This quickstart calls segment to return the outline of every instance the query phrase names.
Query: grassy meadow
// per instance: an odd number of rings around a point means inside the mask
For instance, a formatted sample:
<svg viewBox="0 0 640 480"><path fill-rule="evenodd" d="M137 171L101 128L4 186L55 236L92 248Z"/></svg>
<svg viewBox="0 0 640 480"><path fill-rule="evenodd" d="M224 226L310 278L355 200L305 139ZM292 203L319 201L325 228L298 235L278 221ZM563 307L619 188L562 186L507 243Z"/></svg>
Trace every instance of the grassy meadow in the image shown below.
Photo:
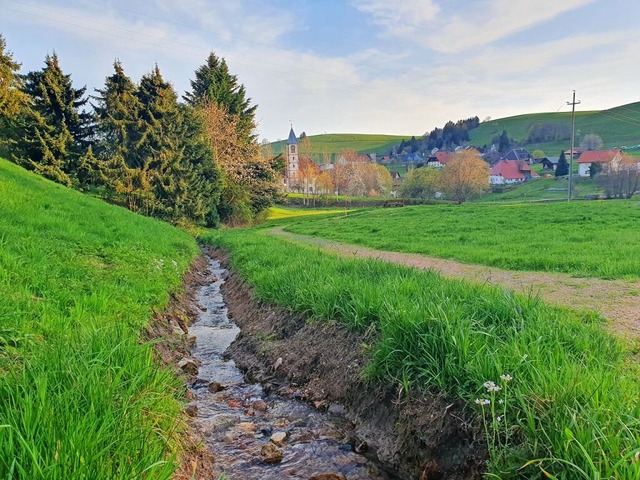
<svg viewBox="0 0 640 480"><path fill-rule="evenodd" d="M636 102L601 111L576 111L576 132L582 136L592 133L599 135L603 141L603 148L609 148L635 145L640 144L640 135L637 128L640 123L640 102ZM519 142L526 140L530 127L534 124L553 123L571 125L571 112L527 114L493 120L481 123L479 127L469 131L471 144L480 146L485 145L490 145L493 137L501 134L505 128L510 137ZM569 140L530 144L526 146L529 151L538 148L543 149L548 156L556 156L563 150L570 148Z"/></svg>
<svg viewBox="0 0 640 480"><path fill-rule="evenodd" d="M501 192L492 192L484 194L472 200L475 203L498 203L515 202L519 203L553 201L561 201L567 199L568 189L568 179L565 177L553 178L541 178L527 181L521 184L510 186L506 188ZM573 190L572 198L577 199L584 199L585 196L605 194L604 192L593 180L574 177Z"/></svg>
<svg viewBox="0 0 640 480"><path fill-rule="evenodd" d="M390 149L395 145L399 144L403 139L410 140L411 135L404 136L400 135L357 134L321 134L319 135L308 135L312 149L311 156L315 159L319 160L321 155L325 152L334 154L346 150L352 150L362 153L369 153L388 154ZM273 142L270 145L274 153L283 152L286 143L286 139ZM298 135L303 132L297 132Z"/></svg>
<svg viewBox="0 0 640 480"><path fill-rule="evenodd" d="M575 313L493 287L445 279L437 274L372 260L345 259L266 235L259 229L212 232L203 241L230 250L232 265L255 287L258 298L294 310L315 321L336 321L352 329L373 334L370 349L370 363L364 373L366 377L402 387L402 391L443 392L476 410L482 421L491 457L489 468L493 478L539 478L578 479L615 478L629 480L640 478L640 463L635 458L640 447L640 386L637 381L637 369L625 363L628 354L617 341L604 332L596 316L577 317ZM315 228L320 228L311 218L306 219ZM321 221L324 229L331 221Z"/></svg>
<svg viewBox="0 0 640 480"><path fill-rule="evenodd" d="M638 279L640 272L640 203L625 201L578 201L540 204L470 204L462 205L414 206L397 209L368 209L333 218L292 220L285 230L385 250L422 254L477 264L520 270L563 272L585 277Z"/></svg>
<svg viewBox="0 0 640 480"><path fill-rule="evenodd" d="M172 372L154 364L151 345L142 342L140 334L155 309L161 309L168 303L168 293L180 288L182 276L199 249L186 232L70 190L0 159L0 346L0 478L23 479L95 479L170 478L175 466L174 452L179 449L180 396L184 387Z"/></svg>

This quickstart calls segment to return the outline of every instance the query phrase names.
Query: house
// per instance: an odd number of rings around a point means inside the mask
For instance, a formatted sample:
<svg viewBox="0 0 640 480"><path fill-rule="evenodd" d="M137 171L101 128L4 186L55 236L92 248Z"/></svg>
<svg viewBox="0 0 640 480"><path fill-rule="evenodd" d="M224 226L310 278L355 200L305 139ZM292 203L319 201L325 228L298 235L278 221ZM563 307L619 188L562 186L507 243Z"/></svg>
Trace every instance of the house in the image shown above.
<svg viewBox="0 0 640 480"><path fill-rule="evenodd" d="M546 170L551 171L555 171L556 168L559 161L559 157L541 157L543 158L539 158L535 159L535 163L538 163L543 165L543 169Z"/></svg>
<svg viewBox="0 0 640 480"><path fill-rule="evenodd" d="M524 148L514 148L509 151L500 157L500 160L506 160L525 161L528 163L533 163L534 159L532 155Z"/></svg>
<svg viewBox="0 0 640 480"><path fill-rule="evenodd" d="M441 168L445 166L453 158L454 152L439 152L439 151L432 154L427 160L426 165L432 167Z"/></svg>
<svg viewBox="0 0 640 480"><path fill-rule="evenodd" d="M390 172L392 181L392 183L394 190L398 187L399 187L403 180L402 177L399 172L395 171L391 171L393 172Z"/></svg>
<svg viewBox="0 0 640 480"><path fill-rule="evenodd" d="M612 150L598 150L586 151L579 156L578 161L578 175L581 177L590 177L590 170L593 163L598 163L602 164L602 172L606 174L611 168L616 168L622 157L622 151L618 149Z"/></svg>
<svg viewBox="0 0 640 480"><path fill-rule="evenodd" d="M585 151L584 149L580 148L574 148L573 152L574 152L573 158L575 159L580 157ZM568 149L564 151L564 152L566 159L569 160L571 159L571 149Z"/></svg>
<svg viewBox="0 0 640 480"><path fill-rule="evenodd" d="M500 185L522 183L528 179L540 177L537 173L533 172L531 168L526 161L508 160L500 160L497 164L493 166L490 172L490 185Z"/></svg>

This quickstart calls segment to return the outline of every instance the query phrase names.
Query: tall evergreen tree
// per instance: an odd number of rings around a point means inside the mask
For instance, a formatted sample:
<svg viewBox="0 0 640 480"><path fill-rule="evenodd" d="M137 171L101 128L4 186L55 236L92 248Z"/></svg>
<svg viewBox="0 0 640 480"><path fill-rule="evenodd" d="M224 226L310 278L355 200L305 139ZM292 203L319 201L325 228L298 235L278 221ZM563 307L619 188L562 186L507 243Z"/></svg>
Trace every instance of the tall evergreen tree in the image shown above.
<svg viewBox="0 0 640 480"><path fill-rule="evenodd" d="M132 150L134 145L139 141L138 126L141 104L137 95L137 85L126 75L120 62L116 60L114 64L114 74L106 78L104 89L96 89L97 95L92 97L96 102L92 104L97 124L98 139L96 153L106 159L110 159L115 155L120 155L124 160Z"/></svg>
<svg viewBox="0 0 640 480"><path fill-rule="evenodd" d="M74 89L70 76L62 73L56 53L45 58L45 67L40 71L29 72L25 77L24 91L30 99L32 108L24 120L16 139L17 148L12 154L13 160L22 165L54 180L67 185L73 184L75 177L74 172L79 158L85 153L91 134L91 115L80 110L88 101L84 96L86 88Z"/></svg>
<svg viewBox="0 0 640 480"><path fill-rule="evenodd" d="M203 106L209 102L214 102L228 113L232 115L238 115L240 120L237 127L240 134L249 141L256 140L251 134L255 127L255 112L258 105L251 105L251 98L247 98L245 87L239 83L236 75L230 74L228 67L224 58L220 58L212 51L205 63L195 71L195 79L191 81L192 92L187 92L183 97L189 105L199 107Z"/></svg>
<svg viewBox="0 0 640 480"><path fill-rule="evenodd" d="M555 174L556 177L568 175L569 171L569 166L567 161L565 155L564 151L562 151L559 158L558 163L556 167Z"/></svg>
<svg viewBox="0 0 640 480"><path fill-rule="evenodd" d="M0 33L0 147L6 141L17 124L19 117L25 113L25 109L28 108L28 99L22 90L23 82L22 78L18 73L20 69L21 65L14 60L12 52L6 50L6 41Z"/></svg>
<svg viewBox="0 0 640 480"><path fill-rule="evenodd" d="M506 130L503 130L502 134L500 136L498 144L498 149L500 152L504 152L508 150L511 146L511 141Z"/></svg>

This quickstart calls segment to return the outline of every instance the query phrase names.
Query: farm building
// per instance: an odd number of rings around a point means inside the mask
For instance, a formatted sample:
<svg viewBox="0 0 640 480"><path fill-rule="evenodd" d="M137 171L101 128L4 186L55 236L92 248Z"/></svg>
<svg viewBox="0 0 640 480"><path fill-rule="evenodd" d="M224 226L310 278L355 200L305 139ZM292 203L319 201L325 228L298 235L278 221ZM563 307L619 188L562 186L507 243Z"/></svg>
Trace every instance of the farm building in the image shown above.
<svg viewBox="0 0 640 480"><path fill-rule="evenodd" d="M427 160L427 166L433 167L440 168L444 167L453 157L454 153L452 152L436 152L430 156Z"/></svg>
<svg viewBox="0 0 640 480"><path fill-rule="evenodd" d="M600 150L586 151L581 154L577 161L579 168L578 173L580 177L590 177L590 170L593 163L600 163L604 166L602 170L605 174L613 166L620 162L622 155L621 150L616 149L614 150Z"/></svg>
<svg viewBox="0 0 640 480"><path fill-rule="evenodd" d="M500 160L497 164L493 166L490 172L490 185L501 185L508 184L523 183L525 180L538 177L538 175L533 171L526 161L506 160Z"/></svg>
<svg viewBox="0 0 640 480"><path fill-rule="evenodd" d="M506 153L500 157L500 160L506 160L525 161L528 163L533 163L534 159L532 155L524 148L516 148L510 150Z"/></svg>
<svg viewBox="0 0 640 480"><path fill-rule="evenodd" d="M535 159L535 163L539 163L543 166L543 170L554 171L555 171L556 168L559 161L559 157L541 157L543 158L539 158Z"/></svg>

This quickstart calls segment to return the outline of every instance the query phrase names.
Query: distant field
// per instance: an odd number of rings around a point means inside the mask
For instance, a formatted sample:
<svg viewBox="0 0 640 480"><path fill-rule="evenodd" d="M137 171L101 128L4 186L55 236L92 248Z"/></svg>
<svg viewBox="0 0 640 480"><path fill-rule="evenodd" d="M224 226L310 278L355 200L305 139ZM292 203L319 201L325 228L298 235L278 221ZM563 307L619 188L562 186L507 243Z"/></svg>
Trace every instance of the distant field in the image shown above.
<svg viewBox="0 0 640 480"><path fill-rule="evenodd" d="M314 209L306 208L301 208L277 206L268 208L268 213L267 220L276 220L299 217L303 216L328 214L343 213L349 211L344 208L312 208Z"/></svg>
<svg viewBox="0 0 640 480"><path fill-rule="evenodd" d="M496 193L487 193L473 200L474 203L514 202L524 203L529 202L551 201L564 200L568 197L568 182L567 178L554 178L541 178L528 181L522 184L507 188L504 192ZM593 180L574 177L573 194L573 198L580 199L588 195L594 195L603 193L603 191Z"/></svg>
<svg viewBox="0 0 640 480"><path fill-rule="evenodd" d="M520 270L565 272L579 276L609 278L639 278L640 271L640 203L625 201L578 201L571 203L527 204L505 205L468 204L461 206L415 206L396 209L370 209L335 218L295 220L286 230L385 250L414 253L456 259L464 262Z"/></svg>
<svg viewBox="0 0 640 480"><path fill-rule="evenodd" d="M579 145L581 136L591 133L601 136L604 143L603 148L609 148L625 146L629 147L640 143L640 102L601 111L576 111L576 131L577 137L576 144ZM560 112L558 113L545 113L527 114L492 120L488 122L481 123L479 127L470 131L470 143L478 146L491 145L491 140L496 135L500 135L505 128L510 137L519 142L525 140L531 126L536 123L562 123L569 126L571 122L571 112ZM561 150L570 148L569 140L542 143L536 143L525 146L531 151L536 148L541 148L548 156L558 156Z"/></svg>
<svg viewBox="0 0 640 480"><path fill-rule="evenodd" d="M410 140L411 136L364 134L324 134L320 135L308 135L312 148L312 154L319 158L323 152L327 152L335 154L347 149L362 153L369 153L388 154L392 146L400 143L402 139ZM286 140L270 143L275 154L284 151Z"/></svg>

